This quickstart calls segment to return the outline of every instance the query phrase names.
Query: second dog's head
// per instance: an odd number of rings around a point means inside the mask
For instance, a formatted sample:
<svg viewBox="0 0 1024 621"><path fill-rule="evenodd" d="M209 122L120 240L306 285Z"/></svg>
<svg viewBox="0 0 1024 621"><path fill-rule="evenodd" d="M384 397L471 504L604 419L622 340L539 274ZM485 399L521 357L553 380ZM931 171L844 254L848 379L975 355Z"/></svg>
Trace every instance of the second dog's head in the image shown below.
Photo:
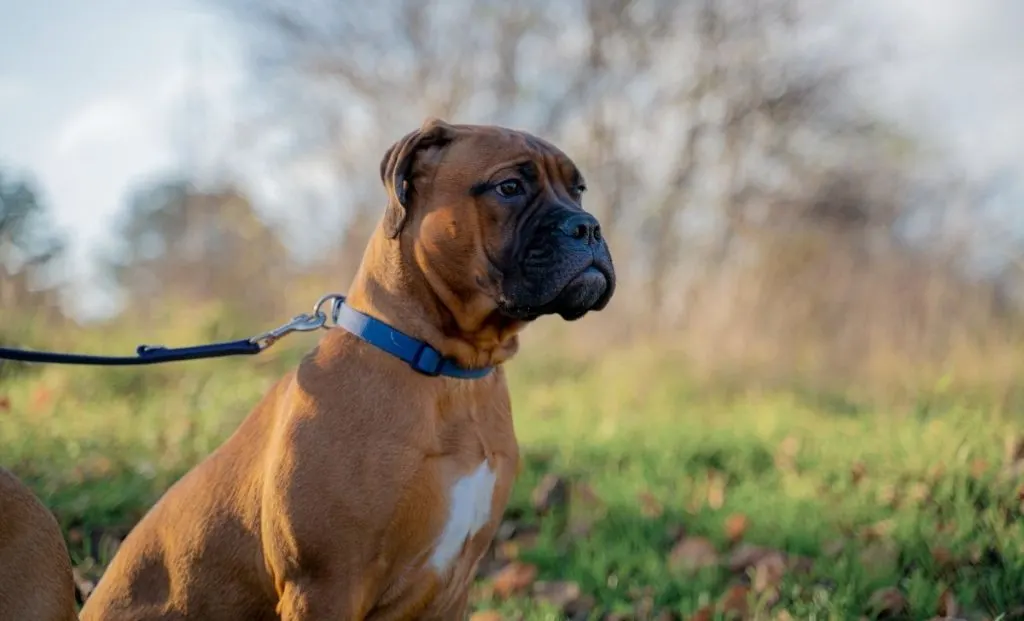
<svg viewBox="0 0 1024 621"><path fill-rule="evenodd" d="M389 148L382 161L379 172L390 197L382 224L384 235L403 244L441 298L478 311L487 306L512 320L529 321L546 314L557 314L570 321L606 307L615 290L615 273L610 252L597 220L581 206L586 184L574 162L554 145L527 133L495 126L455 125L429 118L419 130L410 133Z"/></svg>

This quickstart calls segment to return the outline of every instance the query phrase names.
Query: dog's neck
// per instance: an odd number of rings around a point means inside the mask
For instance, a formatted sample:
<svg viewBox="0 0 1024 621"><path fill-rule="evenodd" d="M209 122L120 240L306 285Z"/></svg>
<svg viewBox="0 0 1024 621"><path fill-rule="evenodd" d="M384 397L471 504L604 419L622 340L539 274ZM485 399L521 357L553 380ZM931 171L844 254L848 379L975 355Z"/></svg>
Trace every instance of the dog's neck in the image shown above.
<svg viewBox="0 0 1024 621"><path fill-rule="evenodd" d="M464 368L481 368L500 364L510 359L518 349L518 333L526 323L500 316L493 301L480 297L468 300L456 294L442 282L435 281L419 267L411 248L377 233L372 236L347 295L347 304L356 310L372 316L409 335L427 343Z"/></svg>

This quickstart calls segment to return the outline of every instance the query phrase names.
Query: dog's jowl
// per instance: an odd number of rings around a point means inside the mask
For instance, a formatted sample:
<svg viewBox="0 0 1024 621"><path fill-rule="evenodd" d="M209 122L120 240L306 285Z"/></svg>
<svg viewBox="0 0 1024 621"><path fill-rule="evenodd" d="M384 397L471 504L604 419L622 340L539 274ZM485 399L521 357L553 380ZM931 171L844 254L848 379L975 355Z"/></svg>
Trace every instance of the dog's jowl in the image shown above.
<svg viewBox="0 0 1024 621"><path fill-rule="evenodd" d="M123 543L81 614L84 621L223 620L340 620L459 619L465 616L470 585L480 559L491 542L509 498L519 461L503 364L517 352L519 331L543 314L575 320L608 304L616 287L612 260L598 221L582 208L585 180L571 159L550 143L526 133L493 126L453 125L430 119L386 151L379 172L389 200L348 293L347 312L384 333L401 333L422 346L407 359L366 330L332 328L293 372L280 379L229 439L165 493Z"/></svg>

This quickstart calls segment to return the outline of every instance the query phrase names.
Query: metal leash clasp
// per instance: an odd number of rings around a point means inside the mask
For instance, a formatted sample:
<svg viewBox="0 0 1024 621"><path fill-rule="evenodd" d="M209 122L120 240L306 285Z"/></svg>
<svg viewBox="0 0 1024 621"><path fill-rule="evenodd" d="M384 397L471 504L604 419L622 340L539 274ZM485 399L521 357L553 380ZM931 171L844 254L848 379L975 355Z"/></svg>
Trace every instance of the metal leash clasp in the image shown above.
<svg viewBox="0 0 1024 621"><path fill-rule="evenodd" d="M328 294L323 296L314 304L312 313L305 313L295 316L288 322L274 329L254 337L250 341L258 346L261 351L267 349L285 336L294 332L309 332L328 327L328 320L333 324L336 320L341 305L346 298L340 294ZM323 308L329 301L331 305L329 315Z"/></svg>

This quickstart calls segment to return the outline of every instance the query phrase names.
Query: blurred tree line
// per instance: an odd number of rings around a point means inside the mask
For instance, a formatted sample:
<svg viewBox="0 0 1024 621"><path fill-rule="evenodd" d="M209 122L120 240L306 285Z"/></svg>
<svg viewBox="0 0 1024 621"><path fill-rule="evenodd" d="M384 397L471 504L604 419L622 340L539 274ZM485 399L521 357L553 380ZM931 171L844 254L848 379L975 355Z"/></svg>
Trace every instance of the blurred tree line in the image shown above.
<svg viewBox="0 0 1024 621"><path fill-rule="evenodd" d="M832 4L806 0L523 0L379 0L373 3L266 0L208 0L234 20L246 46L252 76L235 154L257 154L274 163L273 181L295 190L284 212L333 241L309 253L309 243L285 241L286 222L271 222L248 196L243 175L212 185L176 177L141 189L129 198L107 266L134 312L147 313L168 300L195 306L215 299L256 319L274 322L307 304L294 290L343 290L384 204L375 165L387 146L431 114L455 121L508 124L549 136L579 162L593 188L586 200L610 234L623 288L606 314L569 329L599 330L603 341L636 338L653 329L669 332L703 369L745 369L769 378L804 374L820 381L848 384L929 381L951 370L986 381L1016 382L1018 332L1017 271L970 272L971 244L996 233L975 228L978 189L947 168L922 136L906 135L861 106L850 90L876 49L850 47L828 18ZM300 200L302 171L326 170L335 190L326 201ZM328 208L345 216L326 218Z"/></svg>

